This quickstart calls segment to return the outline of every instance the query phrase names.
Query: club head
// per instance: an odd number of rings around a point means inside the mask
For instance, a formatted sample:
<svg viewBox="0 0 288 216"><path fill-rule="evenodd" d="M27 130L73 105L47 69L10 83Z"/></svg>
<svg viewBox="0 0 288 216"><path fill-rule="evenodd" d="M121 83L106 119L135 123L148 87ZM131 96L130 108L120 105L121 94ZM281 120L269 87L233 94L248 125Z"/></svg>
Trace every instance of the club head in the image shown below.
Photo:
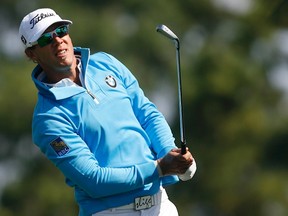
<svg viewBox="0 0 288 216"><path fill-rule="evenodd" d="M179 40L177 36L166 26L162 24L160 26L159 24L156 28L156 31L160 33L168 38L172 40L177 40L177 41Z"/></svg>

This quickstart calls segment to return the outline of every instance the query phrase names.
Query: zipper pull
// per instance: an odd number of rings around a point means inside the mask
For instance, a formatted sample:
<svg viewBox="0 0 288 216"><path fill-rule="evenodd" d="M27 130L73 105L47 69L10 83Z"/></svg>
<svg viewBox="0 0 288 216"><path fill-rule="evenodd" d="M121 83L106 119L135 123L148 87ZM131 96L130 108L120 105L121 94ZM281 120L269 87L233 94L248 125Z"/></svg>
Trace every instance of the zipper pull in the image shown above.
<svg viewBox="0 0 288 216"><path fill-rule="evenodd" d="M87 92L93 99L96 104L99 104L99 102L95 95L93 94L88 90L87 91Z"/></svg>

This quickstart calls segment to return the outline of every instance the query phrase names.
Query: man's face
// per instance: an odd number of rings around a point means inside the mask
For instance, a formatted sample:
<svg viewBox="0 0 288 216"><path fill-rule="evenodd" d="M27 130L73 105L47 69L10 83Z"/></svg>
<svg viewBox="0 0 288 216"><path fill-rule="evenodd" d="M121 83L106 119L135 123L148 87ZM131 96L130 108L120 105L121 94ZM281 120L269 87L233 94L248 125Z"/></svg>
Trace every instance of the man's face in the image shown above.
<svg viewBox="0 0 288 216"><path fill-rule="evenodd" d="M70 37L68 33L62 37L58 37L55 33L53 36L53 41L49 44L46 45L42 47L40 45L36 45L34 49L32 49L32 60L37 61L44 71L63 72L69 71L70 70L74 60L74 56L73 45ZM52 31L63 24L56 23L47 28L44 34Z"/></svg>

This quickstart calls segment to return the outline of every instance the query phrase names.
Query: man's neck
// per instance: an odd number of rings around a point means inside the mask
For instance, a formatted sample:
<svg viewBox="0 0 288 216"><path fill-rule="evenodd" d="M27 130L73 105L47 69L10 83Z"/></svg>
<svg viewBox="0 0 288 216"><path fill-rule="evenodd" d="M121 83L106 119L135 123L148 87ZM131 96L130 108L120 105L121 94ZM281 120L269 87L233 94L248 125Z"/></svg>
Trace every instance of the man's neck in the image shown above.
<svg viewBox="0 0 288 216"><path fill-rule="evenodd" d="M54 69L55 70L45 70L43 67L44 72L46 75L46 82L51 84L56 83L63 79L68 78L72 81L79 85L81 85L80 79L79 76L79 72L80 72L77 66L77 61L75 56L73 62L71 66L66 68L62 68L58 70Z"/></svg>

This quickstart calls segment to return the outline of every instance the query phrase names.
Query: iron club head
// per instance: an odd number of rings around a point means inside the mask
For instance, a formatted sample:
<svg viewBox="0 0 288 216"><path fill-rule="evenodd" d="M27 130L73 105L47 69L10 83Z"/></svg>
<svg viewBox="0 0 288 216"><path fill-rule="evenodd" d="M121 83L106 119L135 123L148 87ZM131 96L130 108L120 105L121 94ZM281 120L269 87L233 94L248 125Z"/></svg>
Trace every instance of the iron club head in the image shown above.
<svg viewBox="0 0 288 216"><path fill-rule="evenodd" d="M179 40L177 36L166 26L162 24L160 26L159 24L156 28L156 31L169 38L170 39L175 40Z"/></svg>

